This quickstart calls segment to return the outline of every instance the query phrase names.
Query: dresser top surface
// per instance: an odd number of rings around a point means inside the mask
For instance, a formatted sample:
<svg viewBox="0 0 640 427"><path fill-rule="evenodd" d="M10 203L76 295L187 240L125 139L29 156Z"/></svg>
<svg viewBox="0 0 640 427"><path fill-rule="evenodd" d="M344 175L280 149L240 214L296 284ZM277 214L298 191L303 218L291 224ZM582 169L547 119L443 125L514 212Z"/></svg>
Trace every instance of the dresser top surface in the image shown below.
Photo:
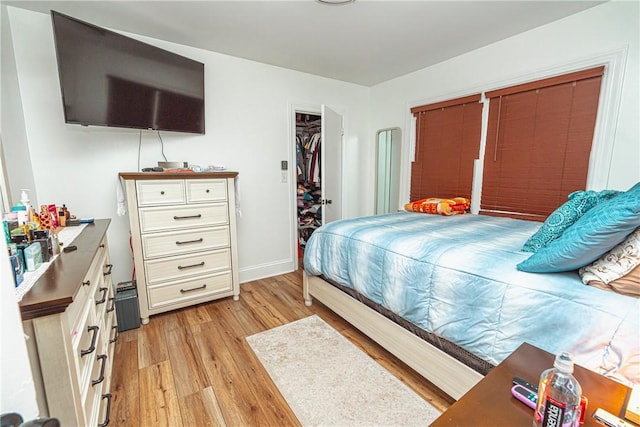
<svg viewBox="0 0 640 427"><path fill-rule="evenodd" d="M147 180L170 179L199 179L234 178L238 175L238 172L225 171L223 172L120 172L119 176L126 180Z"/></svg>
<svg viewBox="0 0 640 427"><path fill-rule="evenodd" d="M107 219L100 219L86 226L82 231L73 241L73 245L77 247L75 251L66 253L62 252L56 258L19 303L22 319L26 320L53 314L64 312L68 306L72 303L91 264L105 235L111 220Z"/></svg>

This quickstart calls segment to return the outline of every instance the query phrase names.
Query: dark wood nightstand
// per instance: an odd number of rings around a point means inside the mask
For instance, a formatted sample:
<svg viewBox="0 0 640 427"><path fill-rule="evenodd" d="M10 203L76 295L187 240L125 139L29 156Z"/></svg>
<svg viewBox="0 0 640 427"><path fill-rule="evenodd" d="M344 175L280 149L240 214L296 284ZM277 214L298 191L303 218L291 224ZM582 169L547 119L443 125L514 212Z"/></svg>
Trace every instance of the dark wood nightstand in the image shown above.
<svg viewBox="0 0 640 427"><path fill-rule="evenodd" d="M506 426L513 427L522 426L531 427L533 419L533 410L514 398L511 393L512 380L515 375L537 384L542 371L553 366L555 356L525 342L447 410L430 425L435 427L442 426ZM631 389L615 381L576 365L574 375L582 387L583 393L589 400L585 418L584 426L602 426L591 417L597 408L602 408L623 419L626 405Z"/></svg>

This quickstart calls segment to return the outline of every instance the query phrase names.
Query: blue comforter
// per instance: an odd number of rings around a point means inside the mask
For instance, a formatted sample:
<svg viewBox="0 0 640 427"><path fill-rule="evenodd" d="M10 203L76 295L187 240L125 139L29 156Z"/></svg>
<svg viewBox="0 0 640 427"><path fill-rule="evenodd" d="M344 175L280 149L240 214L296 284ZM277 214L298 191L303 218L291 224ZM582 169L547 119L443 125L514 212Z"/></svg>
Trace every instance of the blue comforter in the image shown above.
<svg viewBox="0 0 640 427"><path fill-rule="evenodd" d="M354 289L425 330L441 336L493 364L498 364L524 341L555 354L569 350L578 364L626 383L640 383L640 299L583 285L577 272L537 274L518 271L515 266L531 254L519 251L525 241L536 231L540 223L513 219L473 215L439 216L402 212L340 221L327 224L314 232L307 244L304 256L305 271L311 275L321 275L340 284Z"/></svg>

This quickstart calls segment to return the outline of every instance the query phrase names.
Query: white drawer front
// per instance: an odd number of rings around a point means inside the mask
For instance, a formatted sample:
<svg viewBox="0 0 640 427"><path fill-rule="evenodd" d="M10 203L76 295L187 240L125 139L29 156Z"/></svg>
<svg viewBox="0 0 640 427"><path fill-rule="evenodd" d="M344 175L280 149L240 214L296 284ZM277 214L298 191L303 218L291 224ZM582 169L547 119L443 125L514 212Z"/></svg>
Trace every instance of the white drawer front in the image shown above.
<svg viewBox="0 0 640 427"><path fill-rule="evenodd" d="M81 323L86 320L81 317L83 310L87 308L88 304L87 300L88 294L88 286L80 286L79 290L75 297L73 302L67 307L67 316L69 331L73 334L81 328ZM86 283L86 277L84 283Z"/></svg>
<svg viewBox="0 0 640 427"><path fill-rule="evenodd" d="M148 291L149 295L149 304L151 309L169 305L178 304L187 301L191 301L200 299L206 300L217 294L231 293L232 289L232 280L231 271L219 274L171 283L166 285L150 287Z"/></svg>
<svg viewBox="0 0 640 427"><path fill-rule="evenodd" d="M149 181L137 181L136 183L138 202L138 206L166 205L175 204L185 204L185 185L183 180L151 180Z"/></svg>
<svg viewBox="0 0 640 427"><path fill-rule="evenodd" d="M226 203L217 203L219 204L199 205L186 205L171 208L161 207L143 208L139 210L140 226L142 234L143 233L212 226L228 224L228 208Z"/></svg>
<svg viewBox="0 0 640 427"><path fill-rule="evenodd" d="M149 284L154 284L182 279L231 269L231 260L230 249L226 248L221 250L185 256L179 256L145 261L145 267L147 280Z"/></svg>
<svg viewBox="0 0 640 427"><path fill-rule="evenodd" d="M187 186L187 203L202 203L218 201L227 201L227 193L226 189L227 183L225 179L203 180L197 179L195 180L188 180L186 184Z"/></svg>
<svg viewBox="0 0 640 427"><path fill-rule="evenodd" d="M95 352L91 354L91 367L90 374L89 378L87 382L88 386L88 390L94 389L104 381L104 371L102 371L103 363L105 368L107 360L102 356L107 355L103 352L104 342L106 337L101 332L98 342L97 347Z"/></svg>
<svg viewBox="0 0 640 427"><path fill-rule="evenodd" d="M99 380L102 364L105 363L102 358L95 358L91 378L84 401L85 418L88 422L88 426L97 426L99 422L98 418L100 410L100 400L102 393L104 379L95 385L93 382Z"/></svg>
<svg viewBox="0 0 640 427"><path fill-rule="evenodd" d="M229 228L226 226L207 229L189 231L171 232L146 235L142 235L142 245L145 259L155 258L165 256L190 253L228 247L230 243Z"/></svg>
<svg viewBox="0 0 640 427"><path fill-rule="evenodd" d="M82 316L82 321L78 330L73 332L72 343L78 376L80 383L80 389L86 391L86 387L89 380L91 369L100 345L99 341L101 332L98 321L95 318L93 309L88 304Z"/></svg>
<svg viewBox="0 0 640 427"><path fill-rule="evenodd" d="M96 289L94 296L95 311L97 320L102 324L104 319L107 307L111 305L109 293L110 292L110 288L104 284L103 280Z"/></svg>
<svg viewBox="0 0 640 427"><path fill-rule="evenodd" d="M67 317L69 324L69 330L72 332L79 328L79 323L84 320L80 316L84 309L89 303L88 301L90 297L93 305L93 296L99 287L104 281L103 265L106 263L106 253L101 247L93 260L86 275L83 279L82 284L78 289L73 301L67 308Z"/></svg>

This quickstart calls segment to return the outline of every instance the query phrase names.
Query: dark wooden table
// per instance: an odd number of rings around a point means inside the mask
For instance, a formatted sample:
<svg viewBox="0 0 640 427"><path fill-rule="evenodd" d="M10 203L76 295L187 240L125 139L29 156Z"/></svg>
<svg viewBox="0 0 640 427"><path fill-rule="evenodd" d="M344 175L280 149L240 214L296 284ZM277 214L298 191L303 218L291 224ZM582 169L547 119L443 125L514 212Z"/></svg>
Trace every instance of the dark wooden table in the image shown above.
<svg viewBox="0 0 640 427"><path fill-rule="evenodd" d="M533 410L514 398L511 393L512 379L516 375L537 385L542 371L553 366L555 356L534 346L524 343L438 418L431 426L506 426L513 427L522 426L531 427L533 419ZM588 399L584 426L603 426L591 417L597 408L602 408L623 419L626 405L631 389L615 381L576 365L574 371L574 375L582 387L583 393Z"/></svg>

